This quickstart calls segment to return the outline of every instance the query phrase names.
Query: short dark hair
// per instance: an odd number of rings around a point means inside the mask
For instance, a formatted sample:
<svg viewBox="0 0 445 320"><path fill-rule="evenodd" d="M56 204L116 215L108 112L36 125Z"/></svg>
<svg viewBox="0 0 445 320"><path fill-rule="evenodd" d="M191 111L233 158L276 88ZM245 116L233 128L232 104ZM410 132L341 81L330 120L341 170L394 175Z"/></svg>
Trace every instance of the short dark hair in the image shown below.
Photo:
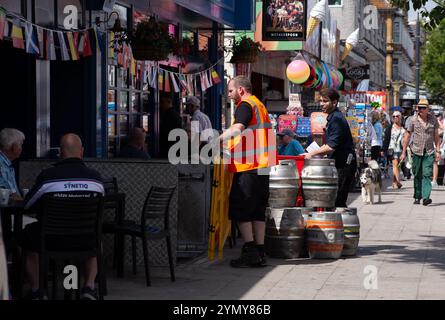
<svg viewBox="0 0 445 320"><path fill-rule="evenodd" d="M240 75L241 76L237 76L230 80L234 82L235 87L243 87L248 93L252 93L252 86L251 82L246 76Z"/></svg>
<svg viewBox="0 0 445 320"><path fill-rule="evenodd" d="M324 98L328 98L330 101L334 101L335 100L338 102L340 98L340 96L337 90L330 88L324 88L320 90L320 96Z"/></svg>

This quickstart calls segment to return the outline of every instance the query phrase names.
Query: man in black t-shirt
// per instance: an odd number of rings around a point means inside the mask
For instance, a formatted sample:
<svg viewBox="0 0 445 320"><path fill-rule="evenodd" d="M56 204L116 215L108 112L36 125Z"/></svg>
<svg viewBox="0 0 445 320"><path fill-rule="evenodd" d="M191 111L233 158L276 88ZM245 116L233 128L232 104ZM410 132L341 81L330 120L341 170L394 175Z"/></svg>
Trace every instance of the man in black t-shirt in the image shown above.
<svg viewBox="0 0 445 320"><path fill-rule="evenodd" d="M326 143L318 150L305 154L306 160L318 155L329 155L329 157L335 159L335 164L338 174L338 188L335 207L347 207L347 199L349 190L354 178L357 167L356 158L352 136L348 122L342 113L337 107L340 96L336 90L327 88L320 91L320 102L323 112L328 113L326 131Z"/></svg>

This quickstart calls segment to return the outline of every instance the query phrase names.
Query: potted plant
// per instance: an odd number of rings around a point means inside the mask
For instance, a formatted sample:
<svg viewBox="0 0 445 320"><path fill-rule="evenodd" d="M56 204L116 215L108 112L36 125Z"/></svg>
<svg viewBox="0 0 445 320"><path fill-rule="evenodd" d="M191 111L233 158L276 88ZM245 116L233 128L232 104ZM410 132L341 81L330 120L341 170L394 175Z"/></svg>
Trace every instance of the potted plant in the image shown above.
<svg viewBox="0 0 445 320"><path fill-rule="evenodd" d="M262 47L260 43L255 41L250 38L246 36L242 36L239 40L235 40L234 44L232 49L233 55L230 62L233 63L252 63L256 62L258 55L262 50Z"/></svg>
<svg viewBox="0 0 445 320"><path fill-rule="evenodd" d="M169 54L175 51L177 47L177 40L168 33L168 25L158 22L154 16L150 16L148 20L139 22L132 34L130 41L134 59L139 60L161 61L167 59Z"/></svg>

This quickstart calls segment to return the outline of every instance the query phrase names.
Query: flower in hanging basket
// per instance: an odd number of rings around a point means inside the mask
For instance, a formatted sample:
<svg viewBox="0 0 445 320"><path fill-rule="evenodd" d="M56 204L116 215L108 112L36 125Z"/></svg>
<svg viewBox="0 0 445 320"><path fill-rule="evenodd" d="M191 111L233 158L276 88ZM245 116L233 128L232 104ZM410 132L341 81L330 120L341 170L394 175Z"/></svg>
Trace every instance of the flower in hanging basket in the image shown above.
<svg viewBox="0 0 445 320"><path fill-rule="evenodd" d="M242 36L239 40L235 40L234 44L232 49L233 55L230 61L232 63L252 63L256 62L258 55L262 50L262 47L260 43L255 41L250 38L246 36Z"/></svg>
<svg viewBox="0 0 445 320"><path fill-rule="evenodd" d="M130 41L134 58L137 60L144 60L159 61L166 60L169 54L177 50L177 40L168 33L168 25L163 23L158 22L154 16L152 16L147 20L138 23L131 37Z"/></svg>

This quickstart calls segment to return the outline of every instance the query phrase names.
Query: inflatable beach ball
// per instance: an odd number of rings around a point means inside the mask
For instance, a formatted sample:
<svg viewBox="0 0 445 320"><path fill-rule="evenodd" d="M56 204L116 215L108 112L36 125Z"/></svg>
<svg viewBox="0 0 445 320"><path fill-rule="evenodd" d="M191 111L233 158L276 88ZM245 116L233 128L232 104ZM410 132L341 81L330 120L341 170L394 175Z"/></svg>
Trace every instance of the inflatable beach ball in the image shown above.
<svg viewBox="0 0 445 320"><path fill-rule="evenodd" d="M304 61L302 60L293 60L288 66L286 72L287 78L292 82L296 84L301 84L308 80L308 79L310 75L310 68L308 64Z"/></svg>

